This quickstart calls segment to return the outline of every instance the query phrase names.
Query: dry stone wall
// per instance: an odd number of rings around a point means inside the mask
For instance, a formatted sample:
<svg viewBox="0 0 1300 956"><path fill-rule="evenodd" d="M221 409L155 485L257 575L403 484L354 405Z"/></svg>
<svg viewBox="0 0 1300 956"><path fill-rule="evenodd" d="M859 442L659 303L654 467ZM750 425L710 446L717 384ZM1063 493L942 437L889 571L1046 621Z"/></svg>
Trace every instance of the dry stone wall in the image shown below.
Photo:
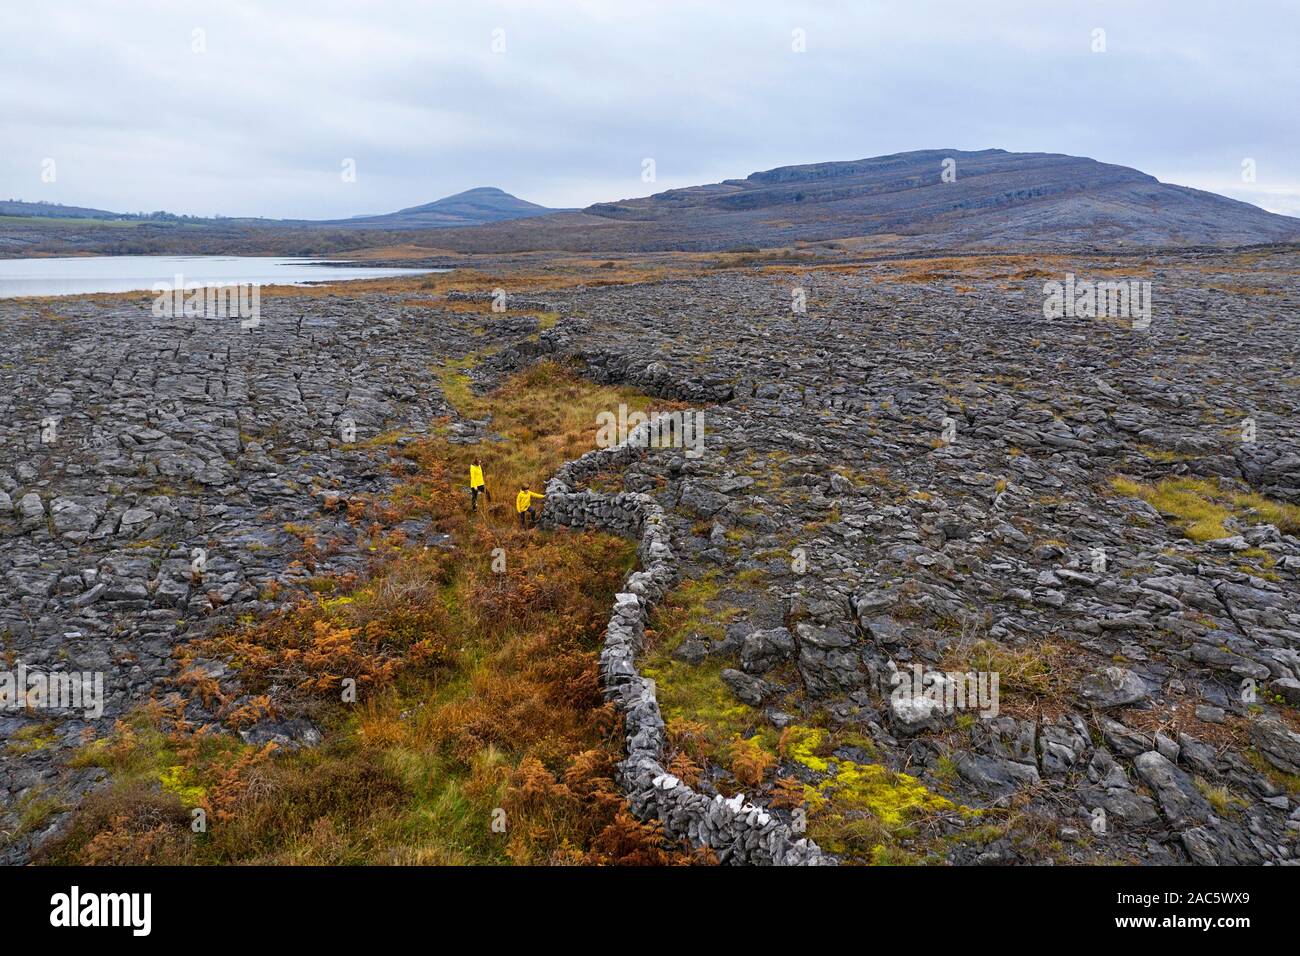
<svg viewBox="0 0 1300 956"><path fill-rule="evenodd" d="M627 755L619 766L620 778L633 813L643 820L659 820L669 836L713 849L721 862L738 865L824 865L836 862L809 839L798 837L769 810L745 801L742 794L730 800L702 795L666 771L662 764L666 733L653 682L637 672L636 657L643 650L646 623L651 609L670 590L679 572L663 510L647 493L600 494L590 489L576 491L577 484L597 471L625 465L640 455L650 436L647 425L633 430L626 442L608 449L590 452L562 467L547 485L543 525L600 529L639 539L640 569L631 573L616 598L600 657L600 671L605 697L614 702L624 717Z"/></svg>

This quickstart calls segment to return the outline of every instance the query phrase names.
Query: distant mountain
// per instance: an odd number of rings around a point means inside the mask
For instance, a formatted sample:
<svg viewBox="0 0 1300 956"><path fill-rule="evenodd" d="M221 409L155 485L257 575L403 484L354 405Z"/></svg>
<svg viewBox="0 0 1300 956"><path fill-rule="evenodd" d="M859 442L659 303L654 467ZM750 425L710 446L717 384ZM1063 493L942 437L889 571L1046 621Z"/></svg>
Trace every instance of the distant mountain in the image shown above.
<svg viewBox="0 0 1300 956"><path fill-rule="evenodd" d="M141 217L92 208L71 206L47 202L31 202L11 199L0 201L0 216L33 217L61 219L79 219L114 220Z"/></svg>
<svg viewBox="0 0 1300 956"><path fill-rule="evenodd" d="M487 186L395 212L342 220L184 219L163 213L137 219L132 229L99 229L93 220L118 214L43 204L0 202L0 215L64 218L65 223L0 221L0 255L93 251L142 254L167 251L314 255L388 245L399 231L403 242L452 252L489 253L546 250L604 253L670 250L713 251L787 247L795 243L859 238L874 251L989 249L1062 250L1078 248L1228 246L1300 241L1300 221L1208 192L1167 184L1135 169L1062 154L937 149L908 152L860 160L779 167L723 182L667 191L647 197L594 204L582 210L551 210Z"/></svg>
<svg viewBox="0 0 1300 956"><path fill-rule="evenodd" d="M860 160L781 167L714 184L671 190L647 197L592 205L579 213L555 215L440 235L439 245L469 251L551 248L582 250L720 250L743 245L776 246L793 242L868 237L904 246L959 247L1071 247L1122 242L1137 246L1239 245L1300 240L1300 221L1211 193L1164 183L1136 169L1060 154L990 151L922 150ZM945 182L944 168L956 176Z"/></svg>
<svg viewBox="0 0 1300 956"><path fill-rule="evenodd" d="M423 229L471 226L553 213L559 211L525 201L494 187L478 187L422 205L411 207L387 214L357 216L341 220L238 219L179 216L164 212L129 214L43 202L28 202L17 200L0 201L0 216L39 217L57 219L91 219L220 223L226 227L235 224L249 224L272 228L280 226L298 229L317 227L352 227L372 229Z"/></svg>
<svg viewBox="0 0 1300 956"><path fill-rule="evenodd" d="M422 205L411 207L387 214L355 217L346 220L317 223L323 225L378 229L421 229L469 226L547 215L558 211L523 200L495 187L477 187Z"/></svg>

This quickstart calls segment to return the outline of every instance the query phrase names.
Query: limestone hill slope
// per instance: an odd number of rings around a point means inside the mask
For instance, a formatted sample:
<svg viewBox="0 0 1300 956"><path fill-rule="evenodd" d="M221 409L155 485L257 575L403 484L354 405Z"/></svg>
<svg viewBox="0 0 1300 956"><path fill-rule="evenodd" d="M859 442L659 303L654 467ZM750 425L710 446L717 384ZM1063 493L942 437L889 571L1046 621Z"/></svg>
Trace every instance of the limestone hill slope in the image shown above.
<svg viewBox="0 0 1300 956"><path fill-rule="evenodd" d="M1062 154L937 149L915 151L860 160L782 167L719 183L669 191L642 198L595 204L577 213L560 214L439 237L444 247L468 250L544 248L625 250L689 249L714 251L743 245L772 246L795 242L867 237L907 247L1001 247L1066 248L1119 242L1141 246L1225 246L1300 240L1300 221L1211 193L1163 183L1135 169Z"/></svg>

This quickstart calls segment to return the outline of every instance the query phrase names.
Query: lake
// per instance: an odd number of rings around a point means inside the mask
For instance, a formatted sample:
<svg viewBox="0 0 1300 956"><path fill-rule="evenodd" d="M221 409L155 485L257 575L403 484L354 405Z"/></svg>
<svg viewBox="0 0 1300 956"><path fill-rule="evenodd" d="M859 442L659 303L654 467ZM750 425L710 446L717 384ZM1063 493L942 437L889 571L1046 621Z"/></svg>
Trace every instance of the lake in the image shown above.
<svg viewBox="0 0 1300 956"><path fill-rule="evenodd" d="M319 259L283 257L217 256L89 256L85 257L0 259L0 298L125 292L138 290L151 291L156 284L163 283L174 286L178 274L185 285L206 286L244 285L299 285L315 282L379 278L447 271L442 269L349 267L332 266Z"/></svg>

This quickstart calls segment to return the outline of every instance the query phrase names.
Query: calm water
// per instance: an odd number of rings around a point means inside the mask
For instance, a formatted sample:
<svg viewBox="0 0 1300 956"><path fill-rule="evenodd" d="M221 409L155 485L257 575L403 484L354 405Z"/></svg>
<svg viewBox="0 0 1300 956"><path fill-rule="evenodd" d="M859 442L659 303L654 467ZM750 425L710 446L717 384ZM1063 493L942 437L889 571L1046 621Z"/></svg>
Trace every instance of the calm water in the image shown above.
<svg viewBox="0 0 1300 956"><path fill-rule="evenodd" d="M156 283L176 284L176 275L182 276L182 283L209 286L250 284L265 285L297 285L312 282L378 278L448 270L399 268L331 267L316 259L272 257L217 256L102 256L91 257L0 259L0 297L64 295L151 290Z"/></svg>

